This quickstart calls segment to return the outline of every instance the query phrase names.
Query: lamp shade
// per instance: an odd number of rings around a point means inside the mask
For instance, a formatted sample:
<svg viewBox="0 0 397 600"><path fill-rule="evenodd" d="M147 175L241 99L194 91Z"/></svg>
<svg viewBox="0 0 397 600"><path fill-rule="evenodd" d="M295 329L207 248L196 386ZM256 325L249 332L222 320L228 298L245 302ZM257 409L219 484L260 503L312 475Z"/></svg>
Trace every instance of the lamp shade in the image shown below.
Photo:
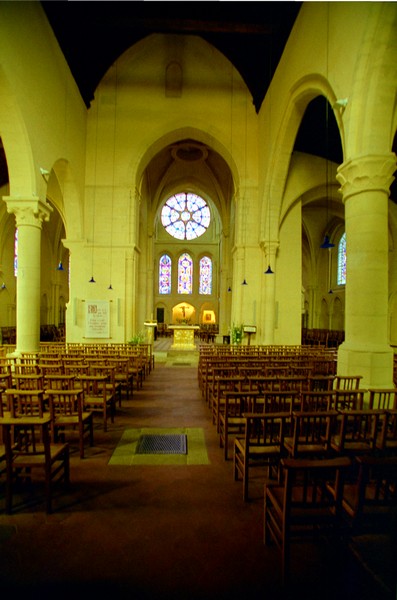
<svg viewBox="0 0 397 600"><path fill-rule="evenodd" d="M335 246L330 240L328 235L325 235L324 240L320 247L320 248L325 249L333 248Z"/></svg>

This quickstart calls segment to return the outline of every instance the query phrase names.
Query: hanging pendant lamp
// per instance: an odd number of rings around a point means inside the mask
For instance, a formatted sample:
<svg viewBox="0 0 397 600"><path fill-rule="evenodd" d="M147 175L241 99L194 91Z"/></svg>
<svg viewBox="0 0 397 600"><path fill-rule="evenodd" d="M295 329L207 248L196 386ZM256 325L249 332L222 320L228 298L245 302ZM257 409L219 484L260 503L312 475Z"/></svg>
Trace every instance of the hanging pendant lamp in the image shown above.
<svg viewBox="0 0 397 600"><path fill-rule="evenodd" d="M334 247L335 246L330 240L328 235L325 235L324 240L320 247L320 248L325 249L329 249Z"/></svg>
<svg viewBox="0 0 397 600"><path fill-rule="evenodd" d="M274 274L274 273L271 268L270 263L267 269L264 273L265 274Z"/></svg>
<svg viewBox="0 0 397 600"><path fill-rule="evenodd" d="M60 271L64 271L64 270L63 266L62 261L60 261L56 269L56 270Z"/></svg>

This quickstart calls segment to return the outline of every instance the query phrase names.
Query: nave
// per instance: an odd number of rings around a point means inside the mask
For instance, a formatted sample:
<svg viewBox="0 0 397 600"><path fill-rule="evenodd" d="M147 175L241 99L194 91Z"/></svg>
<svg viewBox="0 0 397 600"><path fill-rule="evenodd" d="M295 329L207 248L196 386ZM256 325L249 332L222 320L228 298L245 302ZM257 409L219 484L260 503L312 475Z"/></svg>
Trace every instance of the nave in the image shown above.
<svg viewBox="0 0 397 600"><path fill-rule="evenodd" d="M198 387L196 358L193 352L189 358L169 355L159 344L155 367L129 399L123 398L117 409L114 422L105 433L99 420L95 421L94 446L86 449L85 459L80 459L77 447L71 446L71 486L69 492L61 491L54 497L54 514L46 515L41 497L10 515L0 514L0 552L2 589L13 594L27 592L30 597L77 598L98 593L111 594L115 599L128 594L135 599L225 599L235 595L244 598L336 598L365 599L382 598L380 590L344 547L301 545L293 552L291 589L280 587L280 563L278 550L274 546L264 547L262 539L263 515L263 479L252 480L249 503L242 501L241 482L234 482L232 461L225 461L211 415ZM131 427L198 427L204 430L209 464L186 466L109 466L109 461L125 429Z"/></svg>

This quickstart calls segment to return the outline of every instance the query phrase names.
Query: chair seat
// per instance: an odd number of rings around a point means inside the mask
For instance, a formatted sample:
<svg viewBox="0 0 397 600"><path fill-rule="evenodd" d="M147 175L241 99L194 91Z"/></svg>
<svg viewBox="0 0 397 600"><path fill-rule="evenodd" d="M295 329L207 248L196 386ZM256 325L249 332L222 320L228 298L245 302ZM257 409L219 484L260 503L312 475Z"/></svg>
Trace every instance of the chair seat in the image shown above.
<svg viewBox="0 0 397 600"><path fill-rule="evenodd" d="M39 451L43 453L39 454L36 454L16 456L13 460L13 465L17 467L29 467L33 468L36 466L44 466L46 461L44 451L44 445L38 444L36 447L36 452ZM63 455L68 449L68 444L50 444L50 456L51 462L55 461Z"/></svg>
<svg viewBox="0 0 397 600"><path fill-rule="evenodd" d="M301 456L304 454L309 455L320 455L327 452L326 446L325 442L311 443L300 443L298 439L298 443L295 449L296 453ZM293 442L293 438L287 437L284 440L284 446L288 454L292 455L294 448Z"/></svg>
<svg viewBox="0 0 397 600"><path fill-rule="evenodd" d="M80 415L77 414L73 415L61 415L56 417L55 420L55 426L71 425L75 424L78 425L79 421L79 416ZM84 411L82 414L82 421L86 421L92 418L92 413L88 411Z"/></svg>
<svg viewBox="0 0 397 600"><path fill-rule="evenodd" d="M266 446L260 445L250 444L249 449L250 458L254 458L262 456L264 457L275 456L279 456L280 452L280 448L279 444L275 445L270 445ZM243 453L246 445L245 439L235 438L235 445L239 447Z"/></svg>

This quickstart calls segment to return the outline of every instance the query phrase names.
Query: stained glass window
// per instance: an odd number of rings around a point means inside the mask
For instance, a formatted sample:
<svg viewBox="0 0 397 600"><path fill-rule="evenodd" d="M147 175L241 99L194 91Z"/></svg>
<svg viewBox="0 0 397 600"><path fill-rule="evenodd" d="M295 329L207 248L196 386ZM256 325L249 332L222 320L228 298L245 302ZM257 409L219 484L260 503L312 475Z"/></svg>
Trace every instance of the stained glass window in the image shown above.
<svg viewBox="0 0 397 600"><path fill-rule="evenodd" d="M199 267L199 294L205 294L210 295L212 292L212 262L211 258L205 256L200 260Z"/></svg>
<svg viewBox="0 0 397 600"><path fill-rule="evenodd" d="M339 242L338 249L338 258L337 279L337 285L346 285L346 234L344 233L341 238Z"/></svg>
<svg viewBox="0 0 397 600"><path fill-rule="evenodd" d="M205 200L196 194L181 192L169 198L165 203L161 212L161 221L165 229L172 237L182 240L191 240L199 237L205 233L210 223L210 210Z"/></svg>
<svg viewBox="0 0 397 600"><path fill-rule="evenodd" d="M192 259L190 255L185 253L180 256L178 263L178 294L192 294L193 284L193 263Z"/></svg>
<svg viewBox="0 0 397 600"><path fill-rule="evenodd" d="M15 277L17 277L18 271L18 228L16 228L14 236L14 273Z"/></svg>
<svg viewBox="0 0 397 600"><path fill-rule="evenodd" d="M159 264L159 294L171 294L171 278L172 262L170 257L166 253L160 257Z"/></svg>

